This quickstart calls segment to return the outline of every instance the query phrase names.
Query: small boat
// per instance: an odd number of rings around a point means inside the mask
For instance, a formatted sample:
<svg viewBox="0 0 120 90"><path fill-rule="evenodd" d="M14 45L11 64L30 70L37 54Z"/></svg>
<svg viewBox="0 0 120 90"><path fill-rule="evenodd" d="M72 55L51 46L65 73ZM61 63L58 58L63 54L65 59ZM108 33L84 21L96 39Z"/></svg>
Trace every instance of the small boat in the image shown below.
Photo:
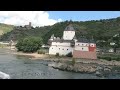
<svg viewBox="0 0 120 90"><path fill-rule="evenodd" d="M10 75L7 74L0 71L0 79L10 79Z"/></svg>

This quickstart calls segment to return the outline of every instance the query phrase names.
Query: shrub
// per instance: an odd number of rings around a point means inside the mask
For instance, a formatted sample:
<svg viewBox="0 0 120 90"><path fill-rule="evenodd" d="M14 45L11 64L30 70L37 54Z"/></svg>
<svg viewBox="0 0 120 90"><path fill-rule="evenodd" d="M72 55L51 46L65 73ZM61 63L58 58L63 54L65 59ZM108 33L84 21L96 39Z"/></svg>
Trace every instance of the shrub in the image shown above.
<svg viewBox="0 0 120 90"><path fill-rule="evenodd" d="M68 53L66 56L68 57L72 57L72 55L73 57L72 52Z"/></svg>
<svg viewBox="0 0 120 90"><path fill-rule="evenodd" d="M106 60L111 61L111 57L105 57Z"/></svg>
<svg viewBox="0 0 120 90"><path fill-rule="evenodd" d="M39 53L37 54L45 54L45 51L41 50L36 51Z"/></svg>
<svg viewBox="0 0 120 90"><path fill-rule="evenodd" d="M56 55L58 58L59 54L60 53L56 53L55 57Z"/></svg>
<svg viewBox="0 0 120 90"><path fill-rule="evenodd" d="M38 37L25 37L27 38L23 38L17 41L19 42L16 44L16 49L17 47L18 51L28 52L32 52L32 53L37 51L39 48L40 50L40 48L42 44L42 38Z"/></svg>
<svg viewBox="0 0 120 90"><path fill-rule="evenodd" d="M72 63L73 67L75 64L75 60L76 59L72 58Z"/></svg>
<svg viewBox="0 0 120 90"><path fill-rule="evenodd" d="M120 61L120 57L118 57L114 60L119 61Z"/></svg>
<svg viewBox="0 0 120 90"><path fill-rule="evenodd" d="M99 56L97 56L98 59L103 59Z"/></svg>
<svg viewBox="0 0 120 90"><path fill-rule="evenodd" d="M98 56L97 58L102 59L104 59L110 61L113 59L110 57L106 57L108 56L104 57L106 56L102 57Z"/></svg>

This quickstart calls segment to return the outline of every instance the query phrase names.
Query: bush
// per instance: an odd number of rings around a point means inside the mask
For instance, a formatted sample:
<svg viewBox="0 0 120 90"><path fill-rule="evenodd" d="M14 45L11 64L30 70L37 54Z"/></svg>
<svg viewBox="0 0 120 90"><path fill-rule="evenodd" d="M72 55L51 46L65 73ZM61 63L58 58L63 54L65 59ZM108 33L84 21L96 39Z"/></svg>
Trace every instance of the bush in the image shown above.
<svg viewBox="0 0 120 90"><path fill-rule="evenodd" d="M45 54L45 51L41 50L36 51L39 53L37 54Z"/></svg>
<svg viewBox="0 0 120 90"><path fill-rule="evenodd" d="M60 53L56 53L55 57L56 55L58 58L59 54Z"/></svg>
<svg viewBox="0 0 120 90"><path fill-rule="evenodd" d="M97 58L102 59L104 59L110 61L113 59L110 57L102 57L98 56Z"/></svg>
<svg viewBox="0 0 120 90"><path fill-rule="evenodd" d="M120 57L118 57L114 60L119 61L120 61Z"/></svg>
<svg viewBox="0 0 120 90"><path fill-rule="evenodd" d="M109 61L111 61L111 57L105 57L103 58Z"/></svg>
<svg viewBox="0 0 120 90"><path fill-rule="evenodd" d="M103 59L99 56L97 56L98 59Z"/></svg>
<svg viewBox="0 0 120 90"><path fill-rule="evenodd" d="M68 53L66 56L68 57L72 57L72 55L73 57L72 52Z"/></svg>
<svg viewBox="0 0 120 90"><path fill-rule="evenodd" d="M75 64L75 60L76 59L72 58L72 63L73 67Z"/></svg>
<svg viewBox="0 0 120 90"><path fill-rule="evenodd" d="M32 52L32 53L37 51L39 48L40 50L40 48L42 45L42 38L38 37L25 37L27 38L23 38L17 41L19 42L16 44L16 49L17 47L18 51L28 52Z"/></svg>

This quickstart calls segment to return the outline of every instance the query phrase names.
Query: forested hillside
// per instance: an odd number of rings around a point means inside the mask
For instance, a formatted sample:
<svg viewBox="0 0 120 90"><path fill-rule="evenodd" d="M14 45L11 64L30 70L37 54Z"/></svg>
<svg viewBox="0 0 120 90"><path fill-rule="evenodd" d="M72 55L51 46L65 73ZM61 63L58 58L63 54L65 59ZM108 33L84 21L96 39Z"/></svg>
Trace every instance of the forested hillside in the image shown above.
<svg viewBox="0 0 120 90"><path fill-rule="evenodd" d="M12 31L5 34L1 37L1 40L4 41L12 39L17 40L24 37L29 36L41 36L43 39L45 44L48 40L52 34L53 34L58 37L62 37L63 33L64 30L67 25L72 24L73 24L74 27L76 31L76 35L78 38L82 36L86 37L87 38L94 38L96 40L103 40L107 41L109 39L114 35L119 33L120 31L120 17L116 18L110 19L99 20L85 21L84 22L78 21L66 21L58 23L55 24L51 26L39 27L34 28L30 29L15 29L15 27Z"/></svg>

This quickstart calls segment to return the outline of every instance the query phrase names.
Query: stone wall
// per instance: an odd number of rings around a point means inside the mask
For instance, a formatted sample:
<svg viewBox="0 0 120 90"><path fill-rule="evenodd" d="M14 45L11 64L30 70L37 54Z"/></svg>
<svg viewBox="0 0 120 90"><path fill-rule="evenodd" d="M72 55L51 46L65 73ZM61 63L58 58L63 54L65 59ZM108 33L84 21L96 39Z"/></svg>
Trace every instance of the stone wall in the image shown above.
<svg viewBox="0 0 120 90"><path fill-rule="evenodd" d="M77 58L90 59L97 59L97 57L96 52L92 52L84 51L74 50L73 53L73 58Z"/></svg>

